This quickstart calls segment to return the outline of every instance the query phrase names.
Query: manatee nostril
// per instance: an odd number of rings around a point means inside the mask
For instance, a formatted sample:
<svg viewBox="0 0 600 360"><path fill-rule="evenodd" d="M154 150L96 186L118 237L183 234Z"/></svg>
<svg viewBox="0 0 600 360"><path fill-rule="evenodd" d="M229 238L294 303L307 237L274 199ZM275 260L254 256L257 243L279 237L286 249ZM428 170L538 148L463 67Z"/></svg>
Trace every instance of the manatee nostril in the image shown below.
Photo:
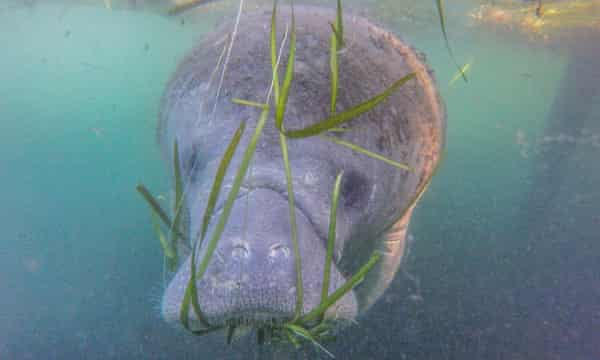
<svg viewBox="0 0 600 360"><path fill-rule="evenodd" d="M269 258L275 258L282 257L286 258L289 257L290 253L290 249L287 247L279 243L278 243L271 245L269 248L269 252L268 254Z"/></svg>
<svg viewBox="0 0 600 360"><path fill-rule="evenodd" d="M231 252L232 258L237 259L244 259L249 257L249 249L246 243L240 243L235 245L234 245Z"/></svg>

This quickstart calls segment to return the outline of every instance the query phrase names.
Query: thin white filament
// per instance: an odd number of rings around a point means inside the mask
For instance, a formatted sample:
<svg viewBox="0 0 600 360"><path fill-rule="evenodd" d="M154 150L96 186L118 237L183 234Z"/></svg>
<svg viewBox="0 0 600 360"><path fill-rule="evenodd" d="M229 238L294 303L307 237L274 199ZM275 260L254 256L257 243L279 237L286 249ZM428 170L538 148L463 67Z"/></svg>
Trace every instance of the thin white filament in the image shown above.
<svg viewBox="0 0 600 360"><path fill-rule="evenodd" d="M242 12L243 12L244 0L240 0L237 16L230 42L225 61L218 86L214 104L213 109L213 114L215 114L217 109L218 100L224 79L228 64L230 60L231 54L237 35ZM209 117L209 125L210 123L213 117Z"/></svg>

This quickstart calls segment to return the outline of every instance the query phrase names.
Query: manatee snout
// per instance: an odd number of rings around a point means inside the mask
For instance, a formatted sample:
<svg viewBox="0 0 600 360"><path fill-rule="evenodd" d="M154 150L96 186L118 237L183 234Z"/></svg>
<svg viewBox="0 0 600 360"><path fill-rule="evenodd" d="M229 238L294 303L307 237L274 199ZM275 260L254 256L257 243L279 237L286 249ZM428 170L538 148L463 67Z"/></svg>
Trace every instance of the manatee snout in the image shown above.
<svg viewBox="0 0 600 360"><path fill-rule="evenodd" d="M292 319L295 311L297 291L297 278L289 218L289 208L286 196L271 189L257 188L240 197L234 204L228 224L220 240L202 281L198 283L198 300L206 319L212 326L245 325L257 326L281 324ZM299 249L302 265L304 312L308 312L319 304L326 253L323 240L317 235L314 227L301 209L296 209L296 219ZM162 306L162 315L169 322L180 322L182 294L190 278L189 259L181 268L166 290ZM358 306L353 294L349 293L337 303L338 317L354 318L358 311ZM334 290L343 284L344 280L334 264L332 264L330 289ZM199 321L191 311L189 317L190 324L194 325ZM199 258L205 255L201 250Z"/></svg>

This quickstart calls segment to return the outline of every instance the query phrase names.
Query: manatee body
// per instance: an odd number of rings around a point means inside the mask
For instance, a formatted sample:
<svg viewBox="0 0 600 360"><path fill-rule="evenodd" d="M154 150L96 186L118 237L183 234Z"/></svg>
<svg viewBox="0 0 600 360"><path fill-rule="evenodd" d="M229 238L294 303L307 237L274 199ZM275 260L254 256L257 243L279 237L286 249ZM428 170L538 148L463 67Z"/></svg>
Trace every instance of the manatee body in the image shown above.
<svg viewBox="0 0 600 360"><path fill-rule="evenodd" d="M390 33L362 18L347 15L344 24L346 47L340 54L340 82L337 109L343 111L380 93L397 80L412 72L417 74L383 104L344 125L345 131L329 134L412 167L413 171L402 170L318 137L288 140L295 198L304 294L303 303L305 313L319 305L325 259L331 196L336 175L344 171L337 219L337 236L331 273L330 293L340 286L367 261L374 250L384 255L363 282L329 309L326 315L330 319L351 320L371 306L388 286L400 264L405 248L405 236L412 209L401 217L420 187L431 175L444 146L446 114L431 74L420 54ZM227 145L241 122L247 122L245 133L227 174L217 208L221 207L230 189L244 150L259 118L260 109L232 103L233 98L264 102L272 79L269 41L271 9L243 15L222 86L219 92L220 69L214 70L225 52L231 24L206 37L180 64L168 85L163 100L158 128L158 139L170 170L174 141L178 141L185 191L186 233L202 259L208 240L199 246L197 239L209 193L218 165ZM271 117L263 132L253 160L222 237L203 277L196 284L200 307L211 326L246 324L253 327L285 322L293 317L296 298L296 276L292 246L285 176L278 132ZM295 78L291 88L285 119L286 129L302 128L327 118L330 106L329 43L336 11L314 7L295 7L297 42ZM190 277L190 253L181 248L182 263L165 291L162 302L162 315L167 322L178 323L184 292ZM280 44L291 18L289 10L280 9L277 27ZM203 328L194 311L189 311L189 321L193 329ZM220 214L218 209L211 222L209 235ZM287 64L287 49L280 63Z"/></svg>

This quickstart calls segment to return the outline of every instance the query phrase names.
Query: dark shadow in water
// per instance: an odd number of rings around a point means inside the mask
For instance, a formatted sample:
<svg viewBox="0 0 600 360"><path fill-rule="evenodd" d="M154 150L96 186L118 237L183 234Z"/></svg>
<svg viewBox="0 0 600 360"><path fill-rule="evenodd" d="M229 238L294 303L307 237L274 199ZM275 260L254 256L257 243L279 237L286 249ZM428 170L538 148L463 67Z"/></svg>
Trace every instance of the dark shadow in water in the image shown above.
<svg viewBox="0 0 600 360"><path fill-rule="evenodd" d="M600 351L596 329L600 328L600 305L597 300L600 296L600 188L600 116L597 104L600 100L600 42L597 36L589 38L582 37L569 46L570 58L551 109L533 168L531 190L524 208L522 229L524 246L520 247L519 259L515 278L520 284L517 294L517 311L522 317L522 326L515 340L519 341L525 358L555 359L570 358L585 359L598 358Z"/></svg>

